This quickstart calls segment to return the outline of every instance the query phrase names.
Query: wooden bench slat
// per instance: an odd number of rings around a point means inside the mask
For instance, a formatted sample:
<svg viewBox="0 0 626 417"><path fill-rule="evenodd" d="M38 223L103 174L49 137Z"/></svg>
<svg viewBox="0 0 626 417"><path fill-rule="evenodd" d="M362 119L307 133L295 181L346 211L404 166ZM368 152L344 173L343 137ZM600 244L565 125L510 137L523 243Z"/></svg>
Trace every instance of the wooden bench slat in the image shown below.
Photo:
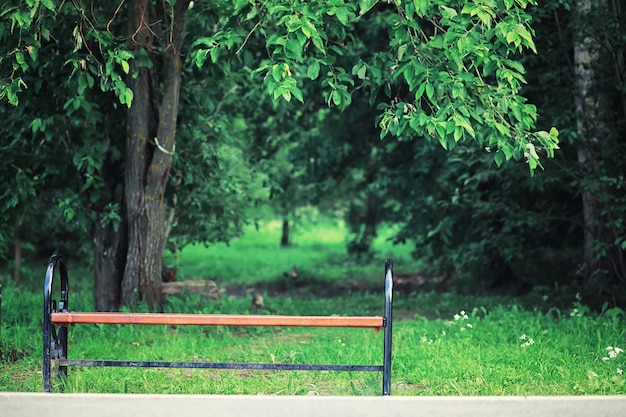
<svg viewBox="0 0 626 417"><path fill-rule="evenodd" d="M57 324L111 324L182 325L227 326L278 326L344 327L367 328L379 328L384 327L383 317L372 316L281 316L218 314L174 314L140 313L100 312L59 312L51 314L51 322Z"/></svg>

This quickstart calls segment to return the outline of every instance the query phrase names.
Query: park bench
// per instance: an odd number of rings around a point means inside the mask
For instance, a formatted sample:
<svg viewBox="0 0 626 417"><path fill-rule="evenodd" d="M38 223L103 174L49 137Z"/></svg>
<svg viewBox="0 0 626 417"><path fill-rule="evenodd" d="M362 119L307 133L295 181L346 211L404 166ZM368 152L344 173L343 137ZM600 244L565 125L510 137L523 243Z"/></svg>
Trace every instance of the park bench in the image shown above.
<svg viewBox="0 0 626 417"><path fill-rule="evenodd" d="M263 315L206 314L133 313L121 312L70 312L68 308L69 290L67 269L60 255L53 255L49 261L45 276L44 291L43 348L43 388L45 392L51 392L52 386L51 379L54 368L58 377L66 376L69 366L139 367L154 368L236 369L259 370L302 370L325 371L366 371L382 373L382 396L390 395L391 375L393 264L391 260L385 261L384 308L384 316L297 316ZM234 326L343 327L383 329L383 352L382 365L259 363L189 362L108 360L68 359L68 326L77 324L161 325ZM52 297L52 285L56 270L59 272L61 292L58 304Z"/></svg>

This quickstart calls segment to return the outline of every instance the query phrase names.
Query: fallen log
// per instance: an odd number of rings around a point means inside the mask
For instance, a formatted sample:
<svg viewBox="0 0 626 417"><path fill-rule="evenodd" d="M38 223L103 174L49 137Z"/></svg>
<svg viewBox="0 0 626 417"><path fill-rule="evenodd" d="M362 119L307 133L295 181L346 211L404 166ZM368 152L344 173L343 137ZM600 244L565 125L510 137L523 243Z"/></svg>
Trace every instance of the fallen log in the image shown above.
<svg viewBox="0 0 626 417"><path fill-rule="evenodd" d="M185 294L199 294L208 299L219 300L221 296L218 286L213 280L188 280L187 281L165 282L162 285L162 295L167 296Z"/></svg>

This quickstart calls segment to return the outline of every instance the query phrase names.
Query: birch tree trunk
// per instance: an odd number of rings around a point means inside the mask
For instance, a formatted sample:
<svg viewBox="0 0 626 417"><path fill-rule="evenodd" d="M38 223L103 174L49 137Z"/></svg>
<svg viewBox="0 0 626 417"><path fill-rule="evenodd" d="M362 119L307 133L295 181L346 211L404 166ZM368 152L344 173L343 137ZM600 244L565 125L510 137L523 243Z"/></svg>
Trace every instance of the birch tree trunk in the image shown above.
<svg viewBox="0 0 626 417"><path fill-rule="evenodd" d="M612 119L612 107L609 93L600 88L599 83L607 74L609 66L597 33L589 26L583 26L574 45L574 67L578 93L576 99L577 121L577 132L579 136L579 143L577 151L578 161L585 178L583 182L582 203L584 219L584 273L586 286L612 282L619 275L623 265L623 255L619 248L615 246L615 234L610 225L610 215L605 202L610 191L599 181L601 160L600 152L605 148L611 146ZM593 21L598 10L609 6L605 0L601 0L598 5L589 0L578 0L576 12L579 22Z"/></svg>

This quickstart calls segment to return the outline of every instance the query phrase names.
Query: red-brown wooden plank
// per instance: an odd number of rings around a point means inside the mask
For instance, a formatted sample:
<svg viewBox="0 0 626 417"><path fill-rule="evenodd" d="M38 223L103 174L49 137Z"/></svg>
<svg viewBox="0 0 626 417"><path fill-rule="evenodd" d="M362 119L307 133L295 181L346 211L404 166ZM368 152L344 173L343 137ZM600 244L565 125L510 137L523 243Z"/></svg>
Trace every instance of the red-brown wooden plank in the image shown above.
<svg viewBox="0 0 626 417"><path fill-rule="evenodd" d="M96 312L61 312L51 314L51 323L62 324L133 324L156 325L193 325L216 326L287 326L332 327L383 328L383 318L374 316L291 316L215 314L176 314L142 313Z"/></svg>

